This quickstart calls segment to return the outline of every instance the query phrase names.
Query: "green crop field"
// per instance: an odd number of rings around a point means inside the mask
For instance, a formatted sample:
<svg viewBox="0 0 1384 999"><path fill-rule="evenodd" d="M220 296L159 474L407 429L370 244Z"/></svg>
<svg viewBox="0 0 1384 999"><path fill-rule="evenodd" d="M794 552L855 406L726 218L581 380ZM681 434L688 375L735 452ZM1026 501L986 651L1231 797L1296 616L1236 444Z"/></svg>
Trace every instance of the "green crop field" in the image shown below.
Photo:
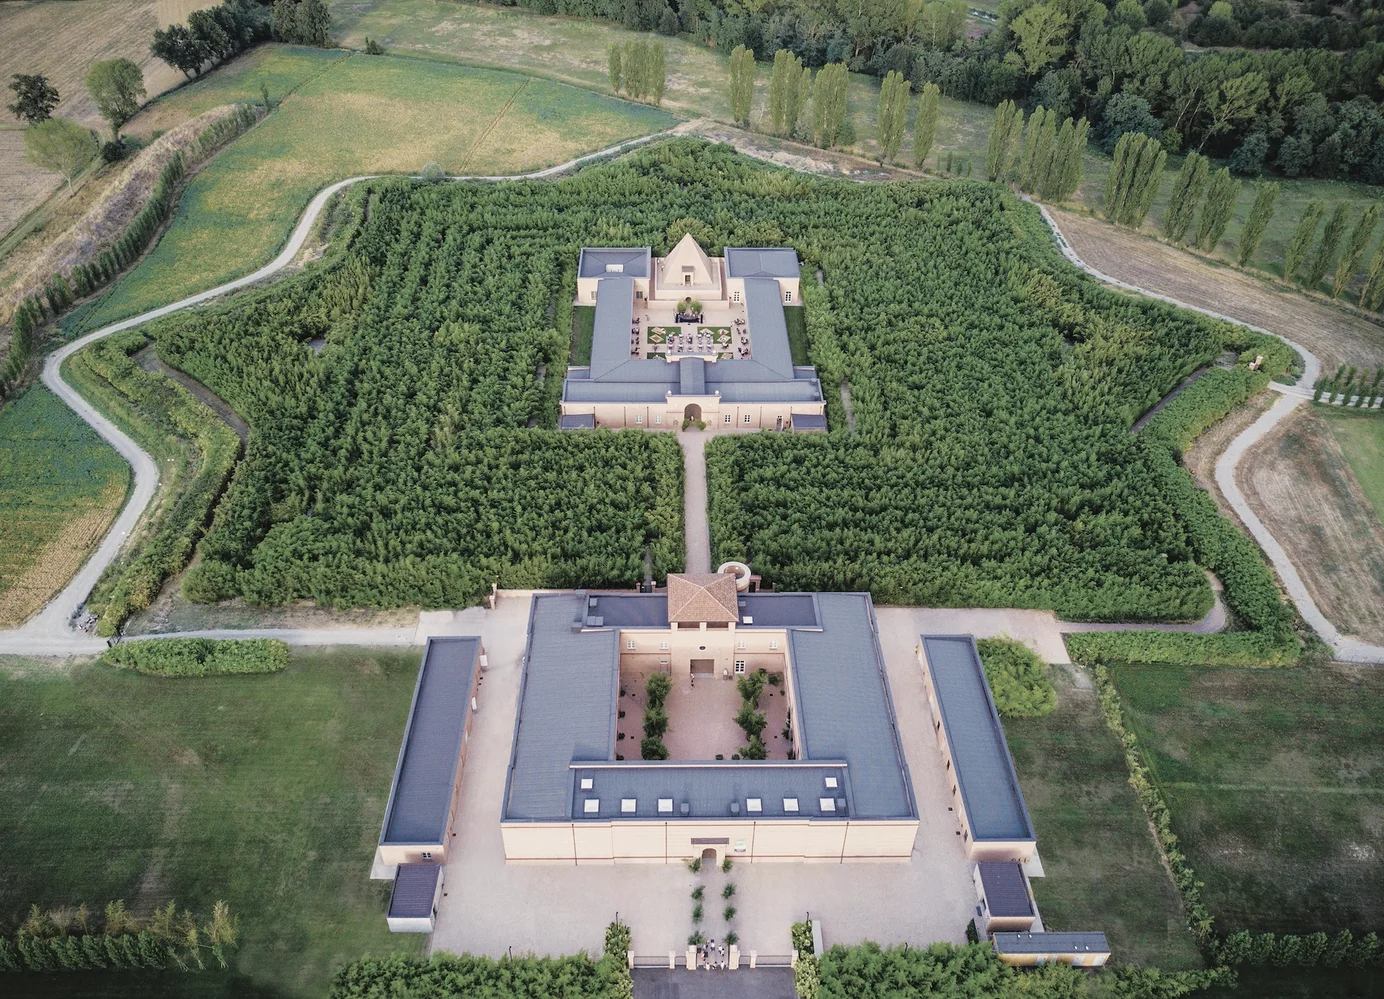
<svg viewBox="0 0 1384 999"><path fill-rule="evenodd" d="M1276 671L1170 668L1116 669L1113 676L1126 706L1129 728L1137 735L1147 763L1166 798L1181 845L1204 888L1203 897L1223 933L1242 929L1299 932L1378 929L1384 922L1384 698L1384 674L1372 667L1335 666Z"/></svg>
<svg viewBox="0 0 1384 999"><path fill-rule="evenodd" d="M1325 416L1332 434L1341 448L1357 480L1379 519L1384 523L1384 422L1378 413L1364 413L1349 409L1323 406L1318 411Z"/></svg>
<svg viewBox="0 0 1384 999"><path fill-rule="evenodd" d="M70 331L90 329L166 303L239 276L270 260L314 193L329 182L364 173L418 173L430 161L453 173L509 174L553 165L629 138L667 128L675 119L654 108L613 100L590 92L516 74L413 59L316 52L268 45L155 103L150 113L154 122L236 100L258 100L262 80L281 104L267 120L227 148L188 185L171 226L152 253L93 306L79 311L65 324Z"/></svg>
<svg viewBox="0 0 1384 999"><path fill-rule="evenodd" d="M286 672L271 675L167 680L94 665L61 670L4 661L0 690L0 838L13 860L0 881L0 922L10 926L33 902L44 908L121 898L138 913L169 900L202 913L223 898L240 920L241 944L229 972L7 977L13 995L270 996L278 998L325 995L334 968L364 954L415 951L421 938L389 935L383 916L390 886L367 877L419 663L419 652L342 649L295 652Z"/></svg>
<svg viewBox="0 0 1384 999"><path fill-rule="evenodd" d="M43 387L35 387L0 411L0 627L16 626L46 602L83 563L123 504L131 478L129 465L66 405Z"/></svg>
<svg viewBox="0 0 1384 999"><path fill-rule="evenodd" d="M1121 747L1104 723L1093 691L1076 689L1068 673L1052 670L1059 699L1055 713L1041 718L1005 718L1004 728L1038 838L1045 876L1031 882L1046 930L1102 929L1122 963L1152 965L1168 970L1201 967L1202 960L1181 913L1176 888L1162 866L1145 814L1128 782L1128 771Z"/></svg>

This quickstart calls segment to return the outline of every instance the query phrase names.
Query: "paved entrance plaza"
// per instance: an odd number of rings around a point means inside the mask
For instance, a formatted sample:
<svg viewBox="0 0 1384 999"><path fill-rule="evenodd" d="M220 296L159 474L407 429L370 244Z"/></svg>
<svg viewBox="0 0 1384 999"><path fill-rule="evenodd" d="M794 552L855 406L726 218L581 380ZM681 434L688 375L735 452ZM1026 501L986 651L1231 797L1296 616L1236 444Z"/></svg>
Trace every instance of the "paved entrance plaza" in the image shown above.
<svg viewBox="0 0 1384 999"><path fill-rule="evenodd" d="M435 951L500 955L509 951L559 955L584 950L593 955L601 951L605 926L617 915L631 927L636 954L682 951L692 930L690 892L698 884L708 885L702 932L720 939L728 928L721 917L721 871L693 874L685 866L668 864L603 866L505 865L499 820L514 725L529 604L527 597L501 597L496 611L471 610L458 613L448 632L481 635L489 657L463 778L456 836L431 947ZM737 884L735 926L743 953L787 954L789 925L809 913L822 922L826 944L872 939L882 943L963 942L965 925L974 913L975 897L932 728L921 672L911 650L918 638L910 615L880 610L881 638L900 729L920 813L920 825L911 860L903 863L737 865L729 877Z"/></svg>

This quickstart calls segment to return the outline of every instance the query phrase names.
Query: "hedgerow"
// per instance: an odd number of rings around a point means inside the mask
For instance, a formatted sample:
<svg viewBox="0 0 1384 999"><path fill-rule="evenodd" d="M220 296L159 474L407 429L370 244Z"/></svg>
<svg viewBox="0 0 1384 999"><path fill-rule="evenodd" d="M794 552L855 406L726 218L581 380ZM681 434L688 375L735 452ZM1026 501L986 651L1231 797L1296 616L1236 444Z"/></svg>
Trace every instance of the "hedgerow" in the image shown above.
<svg viewBox="0 0 1384 999"><path fill-rule="evenodd" d="M1050 714L1056 706L1056 694L1043 659L1022 643L1007 639L978 639L977 645L987 679L999 713L1005 717L1036 717Z"/></svg>
<svg viewBox="0 0 1384 999"><path fill-rule="evenodd" d="M130 357L149 342L145 336L134 331L113 335L86 348L67 363L75 367L83 367L117 394L106 402L127 403L132 410L126 423L146 447L151 436L190 441L199 459L191 480L182 484L171 504L158 510L142 542L106 569L88 600L88 608L98 614L98 634L113 635L131 614L150 606L166 579L184 568L210 519L212 507L225 487L240 452L240 439L214 412L178 384L160 374L144 371Z"/></svg>
<svg viewBox="0 0 1384 999"><path fill-rule="evenodd" d="M1180 507L1195 561L1217 575L1224 585L1224 599L1240 630L1208 635L1146 631L1074 634L1067 637L1067 647L1074 661L1088 664L1104 661L1201 665L1292 665L1301 654L1293 610L1283 602L1276 583L1256 544L1221 515L1213 499L1199 488L1177 460L1190 441L1268 383L1270 371L1280 370L1292 358L1289 350L1279 344L1262 369L1252 372L1245 366L1210 371L1155 415L1138 435L1166 495ZM1246 353L1260 353L1274 349L1257 346Z"/></svg>
<svg viewBox="0 0 1384 999"><path fill-rule="evenodd" d="M215 902L211 916L203 925L186 909L180 912L172 901L154 911L150 918L140 919L126 910L123 899L108 903L102 912L91 912L85 904L73 909L54 909L43 913L36 904L13 936L0 936L0 971L37 972L144 969L204 970L207 966L206 958L209 954L220 968L227 968L228 952L236 946L239 933L238 922L224 901Z"/></svg>
<svg viewBox="0 0 1384 999"><path fill-rule="evenodd" d="M105 664L146 674L169 677L199 677L217 675L266 673L281 671L288 665L289 647L281 641L268 639L221 640L201 638L161 638L121 642L103 653L99 661Z"/></svg>

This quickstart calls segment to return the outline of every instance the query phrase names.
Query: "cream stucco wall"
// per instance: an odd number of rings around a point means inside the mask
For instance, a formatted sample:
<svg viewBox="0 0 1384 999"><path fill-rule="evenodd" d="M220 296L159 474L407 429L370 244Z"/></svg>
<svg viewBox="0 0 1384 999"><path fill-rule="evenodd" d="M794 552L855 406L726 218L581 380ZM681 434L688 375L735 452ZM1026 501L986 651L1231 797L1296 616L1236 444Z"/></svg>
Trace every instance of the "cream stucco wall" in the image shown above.
<svg viewBox="0 0 1384 999"><path fill-rule="evenodd" d="M714 396L671 396L663 403L649 404L561 402L561 415L594 415L597 427L679 430L688 405L693 404L700 408L702 421L711 429L792 429L794 415L824 415L826 402L812 402L741 404L724 403Z"/></svg>

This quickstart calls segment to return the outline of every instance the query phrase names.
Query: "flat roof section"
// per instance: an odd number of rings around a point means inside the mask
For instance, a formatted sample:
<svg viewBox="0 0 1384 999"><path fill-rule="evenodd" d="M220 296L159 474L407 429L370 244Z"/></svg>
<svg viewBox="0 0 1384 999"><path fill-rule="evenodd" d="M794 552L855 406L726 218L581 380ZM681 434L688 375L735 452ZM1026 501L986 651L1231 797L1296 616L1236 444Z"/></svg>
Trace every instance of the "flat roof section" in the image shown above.
<svg viewBox="0 0 1384 999"><path fill-rule="evenodd" d="M796 251L786 247L762 248L728 248L724 249L728 277L739 278L764 277L769 278L800 278L800 265Z"/></svg>
<svg viewBox="0 0 1384 999"><path fill-rule="evenodd" d="M432 863L406 863L398 865L387 915L388 919L432 918L432 907L441 870L441 865Z"/></svg>
<svg viewBox="0 0 1384 999"><path fill-rule="evenodd" d="M821 630L790 630L788 634L799 723L805 760L843 759L849 762L856 818L917 817L917 811L898 734L881 651L878 647L871 602L867 594L817 593L815 597Z"/></svg>
<svg viewBox="0 0 1384 999"><path fill-rule="evenodd" d="M810 819L850 819L853 815L849 769L844 763L711 761L691 765L683 761L636 761L589 768L572 767L572 820L645 820L666 821L680 819L748 820L793 818ZM831 808L823 808L823 798L830 800Z"/></svg>
<svg viewBox="0 0 1384 999"><path fill-rule="evenodd" d="M590 371L590 378L595 379L603 377L615 368L631 360L630 347L633 311L634 279L627 276L602 277L597 283Z"/></svg>
<svg viewBox="0 0 1384 999"><path fill-rule="evenodd" d="M470 706L470 693L479 667L480 641L478 637L431 637L426 645L386 811L379 844L433 844L445 841L448 812L457 780L464 732Z"/></svg>
<svg viewBox="0 0 1384 999"><path fill-rule="evenodd" d="M1075 931L1068 932L998 932L993 935L996 952L1003 954L1054 954L1111 953L1104 932L1094 931Z"/></svg>
<svg viewBox="0 0 1384 999"><path fill-rule="evenodd" d="M987 906L991 915L997 917L1027 917L1035 915L1026 880L1020 862L979 862L978 868Z"/></svg>
<svg viewBox="0 0 1384 999"><path fill-rule="evenodd" d="M586 593L536 594L531 605L527 650L505 795L504 818L524 820L563 819L568 815L571 786L568 769L572 761L605 761L614 759L614 723L618 677L618 632L609 627L585 631L589 599ZM590 611L599 617L600 602Z"/></svg>
<svg viewBox="0 0 1384 999"><path fill-rule="evenodd" d="M791 379L795 377L782 301L777 280L770 278L749 278L744 281L746 313L751 338L753 359L779 378Z"/></svg>
<svg viewBox="0 0 1384 999"><path fill-rule="evenodd" d="M977 841L1027 841L1036 839L973 635L920 636L950 749L960 792L966 809L972 837Z"/></svg>
<svg viewBox="0 0 1384 999"><path fill-rule="evenodd" d="M579 276L584 278L603 277L609 274L622 274L629 277L646 278L650 276L651 247L627 248L598 248L586 247L581 249L579 256Z"/></svg>

